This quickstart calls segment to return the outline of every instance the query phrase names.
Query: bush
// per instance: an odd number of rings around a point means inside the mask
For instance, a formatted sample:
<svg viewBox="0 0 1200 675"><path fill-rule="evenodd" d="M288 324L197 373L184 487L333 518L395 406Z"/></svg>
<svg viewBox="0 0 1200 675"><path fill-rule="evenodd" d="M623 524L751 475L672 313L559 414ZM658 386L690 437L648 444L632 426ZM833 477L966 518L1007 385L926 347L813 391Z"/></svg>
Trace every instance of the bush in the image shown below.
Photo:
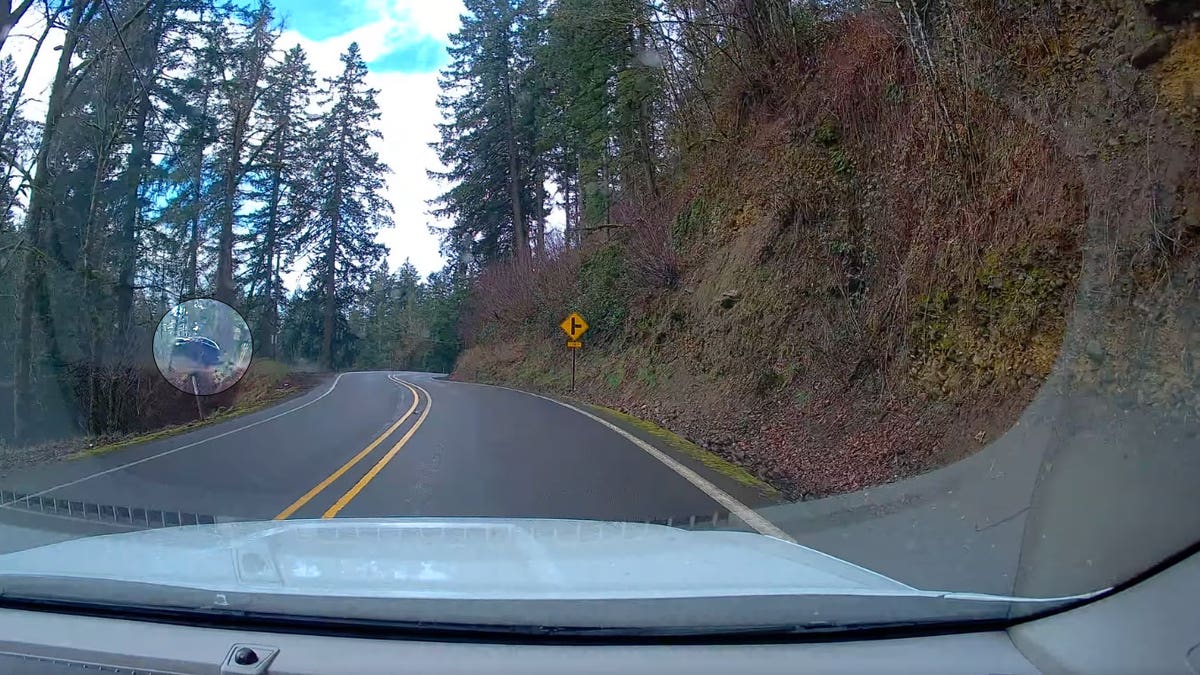
<svg viewBox="0 0 1200 675"><path fill-rule="evenodd" d="M607 342L620 332L628 315L630 294L633 290L629 281L627 262L619 244L611 243L594 252L584 260L579 271L579 310L590 324L589 338Z"/></svg>

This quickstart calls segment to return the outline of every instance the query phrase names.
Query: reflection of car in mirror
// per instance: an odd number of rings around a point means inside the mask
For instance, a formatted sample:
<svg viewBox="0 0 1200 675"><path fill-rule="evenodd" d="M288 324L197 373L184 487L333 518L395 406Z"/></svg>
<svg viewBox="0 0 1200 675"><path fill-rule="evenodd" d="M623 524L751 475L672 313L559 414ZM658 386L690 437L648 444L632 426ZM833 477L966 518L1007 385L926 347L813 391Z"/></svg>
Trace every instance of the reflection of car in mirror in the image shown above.
<svg viewBox="0 0 1200 675"><path fill-rule="evenodd" d="M167 370L176 385L185 391L190 390L194 393L205 395L213 393L218 390L218 381L216 370L220 362L221 352L219 345L212 339L200 336L176 338L172 347L168 361Z"/></svg>
<svg viewBox="0 0 1200 675"><path fill-rule="evenodd" d="M183 363L176 365L177 360L186 360L202 366L214 367L219 363L220 355L220 347L214 340L204 337L191 337L187 338L177 338L174 342L168 366L186 370Z"/></svg>

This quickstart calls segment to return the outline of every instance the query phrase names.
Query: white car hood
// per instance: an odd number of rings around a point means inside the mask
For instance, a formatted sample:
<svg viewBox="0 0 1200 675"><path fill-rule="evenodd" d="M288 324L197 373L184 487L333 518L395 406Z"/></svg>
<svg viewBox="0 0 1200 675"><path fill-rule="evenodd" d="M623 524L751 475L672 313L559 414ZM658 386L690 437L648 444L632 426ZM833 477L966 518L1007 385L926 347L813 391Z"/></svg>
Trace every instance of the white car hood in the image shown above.
<svg viewBox="0 0 1200 675"><path fill-rule="evenodd" d="M713 597L779 595L916 595L924 592L812 549L757 534L727 531L688 531L660 525L587 521L522 519L340 519L224 523L179 527L85 538L0 556L0 586L7 575L101 579L221 592L250 592L339 597L542 600Z"/></svg>

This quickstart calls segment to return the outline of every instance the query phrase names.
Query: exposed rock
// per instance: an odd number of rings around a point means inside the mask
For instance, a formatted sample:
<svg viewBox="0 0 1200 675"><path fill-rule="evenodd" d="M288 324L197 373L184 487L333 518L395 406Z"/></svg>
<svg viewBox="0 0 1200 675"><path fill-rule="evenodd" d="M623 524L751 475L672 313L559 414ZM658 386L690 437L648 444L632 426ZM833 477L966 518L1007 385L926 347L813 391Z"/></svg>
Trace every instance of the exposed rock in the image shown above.
<svg viewBox="0 0 1200 675"><path fill-rule="evenodd" d="M1144 69L1149 67L1163 58L1169 53L1171 44L1171 39L1169 35L1164 34L1156 37L1133 53L1130 59L1131 65L1139 69Z"/></svg>
<svg viewBox="0 0 1200 675"><path fill-rule="evenodd" d="M1086 343L1085 350L1088 357L1093 361L1097 363L1102 363L1106 355L1102 345L1097 339L1091 339Z"/></svg>
<svg viewBox="0 0 1200 675"><path fill-rule="evenodd" d="M725 309L729 309L742 300L743 296L740 290L732 289L724 292L719 299L720 306Z"/></svg>

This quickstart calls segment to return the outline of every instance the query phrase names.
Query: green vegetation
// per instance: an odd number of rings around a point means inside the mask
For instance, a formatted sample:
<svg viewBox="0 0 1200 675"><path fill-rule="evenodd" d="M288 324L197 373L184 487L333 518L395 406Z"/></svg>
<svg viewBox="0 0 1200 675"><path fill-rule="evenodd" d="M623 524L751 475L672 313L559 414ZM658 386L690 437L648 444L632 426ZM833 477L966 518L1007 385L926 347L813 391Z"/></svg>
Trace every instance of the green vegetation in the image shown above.
<svg viewBox="0 0 1200 675"><path fill-rule="evenodd" d="M652 366L648 367L639 367L636 374L637 381L641 384L652 388L657 386L659 382L659 373L657 368Z"/></svg>
<svg viewBox="0 0 1200 675"><path fill-rule="evenodd" d="M594 333L593 339L605 340L621 333L627 315L630 297L636 291L629 284L628 264L621 246L609 245L600 249L587 258L579 269L579 310L587 317Z"/></svg>
<svg viewBox="0 0 1200 675"><path fill-rule="evenodd" d="M1042 378L1047 375L1057 355L1060 336L1065 324L1063 291L1068 282L1061 274L1038 265L1038 257L1026 249L1002 254L994 252L985 256L974 278L959 291L941 290L922 296L916 319L912 325L913 359L912 373L926 391L938 396L959 396L985 386L1012 387L1030 378Z"/></svg>
<svg viewBox="0 0 1200 675"><path fill-rule="evenodd" d="M697 197L675 218L671 233L674 241L680 245L704 234L711 222L711 216L707 201L701 197Z"/></svg>
<svg viewBox="0 0 1200 675"><path fill-rule="evenodd" d="M604 375L606 385L611 389L619 389L623 383L624 377L623 371L615 370Z"/></svg>

